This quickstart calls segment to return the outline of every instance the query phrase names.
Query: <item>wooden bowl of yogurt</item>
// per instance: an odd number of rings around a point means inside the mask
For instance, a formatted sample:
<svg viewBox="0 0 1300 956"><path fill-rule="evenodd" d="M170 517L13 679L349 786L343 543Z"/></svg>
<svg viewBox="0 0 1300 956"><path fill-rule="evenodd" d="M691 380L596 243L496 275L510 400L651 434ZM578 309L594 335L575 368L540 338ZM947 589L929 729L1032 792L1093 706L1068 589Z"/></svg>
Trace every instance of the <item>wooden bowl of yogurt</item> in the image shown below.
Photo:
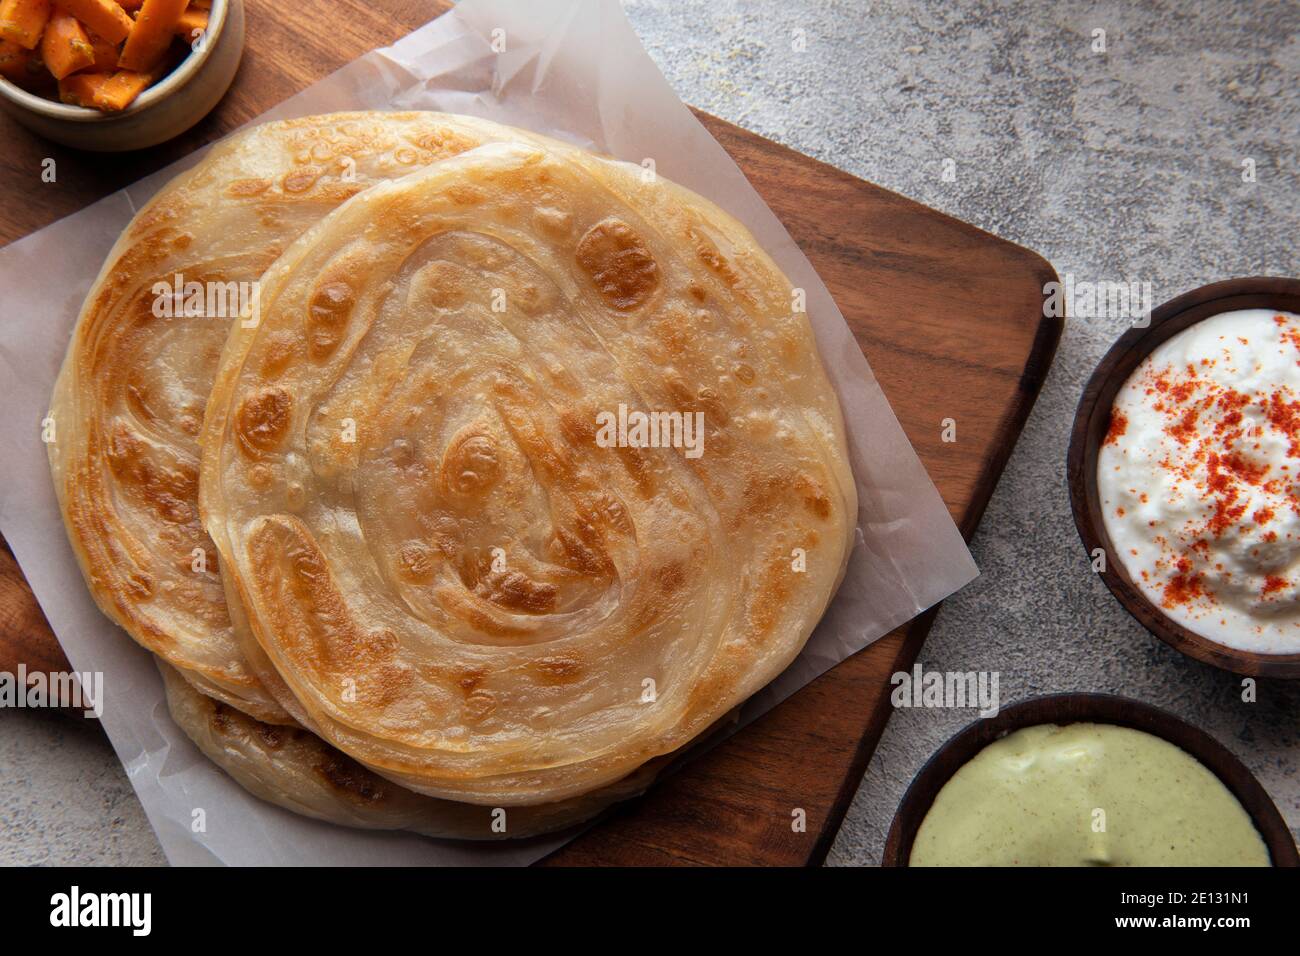
<svg viewBox="0 0 1300 956"><path fill-rule="evenodd" d="M1238 759L1209 735L1164 711L1133 699L1097 694L1061 694L1029 699L1003 709L996 717L975 721L947 742L922 768L905 794L889 830L882 863L886 866L1174 866L1217 865L1298 866L1297 847L1285 822L1262 786Z"/></svg>
<svg viewBox="0 0 1300 956"><path fill-rule="evenodd" d="M1199 288L1154 309L1148 323L1129 329L1105 356L1086 387L1076 415L1068 460L1068 475L1075 520L1093 566L1116 598L1155 636L1197 660L1243 675L1300 678L1300 279L1263 277L1228 280Z"/></svg>

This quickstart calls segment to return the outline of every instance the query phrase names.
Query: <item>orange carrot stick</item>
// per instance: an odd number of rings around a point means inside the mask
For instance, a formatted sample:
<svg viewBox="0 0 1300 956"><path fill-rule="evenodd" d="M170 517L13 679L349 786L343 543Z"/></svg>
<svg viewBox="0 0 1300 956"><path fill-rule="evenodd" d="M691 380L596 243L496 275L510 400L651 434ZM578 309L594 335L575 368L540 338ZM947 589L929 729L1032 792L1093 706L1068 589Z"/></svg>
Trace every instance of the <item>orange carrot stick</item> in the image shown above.
<svg viewBox="0 0 1300 956"><path fill-rule="evenodd" d="M91 108L96 108L95 99L101 89L108 81L111 75L106 73L83 73L72 74L59 81L59 100L67 104Z"/></svg>
<svg viewBox="0 0 1300 956"><path fill-rule="evenodd" d="M12 41L0 39L0 74L29 92L49 98L57 96L56 81L45 66L38 50L27 50Z"/></svg>
<svg viewBox="0 0 1300 956"><path fill-rule="evenodd" d="M145 0L120 56L119 65L123 70L142 72L149 70L159 62L170 44L181 16L185 10L188 0Z"/></svg>
<svg viewBox="0 0 1300 956"><path fill-rule="evenodd" d="M125 109L146 89L158 80L164 71L163 66L157 65L152 69L144 72L124 70L117 70L94 94L94 106L107 112L117 112Z"/></svg>
<svg viewBox="0 0 1300 956"><path fill-rule="evenodd" d="M35 48L51 15L51 0L3 0L0 4L0 37L11 40L28 50Z"/></svg>
<svg viewBox="0 0 1300 956"><path fill-rule="evenodd" d="M200 34L207 29L209 21L209 14L207 10L195 8L192 0L190 6L184 11L177 23L176 34L188 43L193 44Z"/></svg>
<svg viewBox="0 0 1300 956"><path fill-rule="evenodd" d="M41 55L48 69L56 79L61 79L68 75L93 65L95 61L94 50L82 25L74 18L60 11L56 11L49 21L41 41Z"/></svg>
<svg viewBox="0 0 1300 956"><path fill-rule="evenodd" d="M32 52L25 49L15 42L7 39L0 39L0 75L17 84L21 84L27 79L28 65L33 56Z"/></svg>
<svg viewBox="0 0 1300 956"><path fill-rule="evenodd" d="M120 52L119 47L91 32L89 38L95 60L90 68L92 72L112 72L116 70Z"/></svg>
<svg viewBox="0 0 1300 956"><path fill-rule="evenodd" d="M90 30L113 43L119 43L126 39L134 24L130 17L115 0L58 0L60 7L80 21Z"/></svg>

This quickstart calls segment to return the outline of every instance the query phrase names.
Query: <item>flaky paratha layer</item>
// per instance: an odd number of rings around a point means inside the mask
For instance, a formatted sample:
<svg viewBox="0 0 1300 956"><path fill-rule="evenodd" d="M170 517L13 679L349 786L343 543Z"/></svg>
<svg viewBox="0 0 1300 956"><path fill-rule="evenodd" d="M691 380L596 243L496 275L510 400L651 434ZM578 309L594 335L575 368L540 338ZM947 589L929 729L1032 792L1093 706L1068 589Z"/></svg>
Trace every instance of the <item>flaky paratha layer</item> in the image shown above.
<svg viewBox="0 0 1300 956"><path fill-rule="evenodd" d="M340 825L367 829L406 830L437 838L463 840L520 839L565 829L591 819L613 804L642 793L661 768L659 761L644 765L627 778L592 794L540 806L505 809L453 802L416 794L380 777L302 728L267 724L196 691L176 670L159 660L170 712L176 723L210 760L253 795L290 811Z"/></svg>
<svg viewBox="0 0 1300 956"><path fill-rule="evenodd" d="M857 505L839 410L789 282L738 223L704 199L635 168L535 139L527 145L488 145L364 192L309 230L263 277L260 324L231 331L204 423L201 486L204 519L256 640L253 662L292 713L327 741L378 773L432 797L499 806L536 805L586 794L683 745L778 674L800 650L832 597L846 564ZM632 412L703 416L703 446L654 447L600 428Z"/></svg>

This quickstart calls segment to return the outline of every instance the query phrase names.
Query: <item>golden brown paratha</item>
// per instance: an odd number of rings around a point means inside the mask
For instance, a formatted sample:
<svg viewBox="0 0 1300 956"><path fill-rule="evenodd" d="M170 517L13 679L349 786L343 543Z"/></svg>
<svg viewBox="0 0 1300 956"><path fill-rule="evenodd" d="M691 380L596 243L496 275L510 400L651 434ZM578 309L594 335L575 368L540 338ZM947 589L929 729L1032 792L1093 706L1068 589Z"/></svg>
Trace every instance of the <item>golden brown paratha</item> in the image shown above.
<svg viewBox="0 0 1300 956"><path fill-rule="evenodd" d="M430 796L495 806L537 805L589 793L684 745L778 674L802 648L843 576L857 511L838 405L789 282L738 222L712 204L641 169L542 141L488 145L360 194L309 230L263 276L260 322L231 331L204 423L201 491L204 522L249 621L250 662L285 708L324 739L383 776ZM633 413L658 414L658 442L636 429ZM701 444L689 430L702 418Z"/></svg>

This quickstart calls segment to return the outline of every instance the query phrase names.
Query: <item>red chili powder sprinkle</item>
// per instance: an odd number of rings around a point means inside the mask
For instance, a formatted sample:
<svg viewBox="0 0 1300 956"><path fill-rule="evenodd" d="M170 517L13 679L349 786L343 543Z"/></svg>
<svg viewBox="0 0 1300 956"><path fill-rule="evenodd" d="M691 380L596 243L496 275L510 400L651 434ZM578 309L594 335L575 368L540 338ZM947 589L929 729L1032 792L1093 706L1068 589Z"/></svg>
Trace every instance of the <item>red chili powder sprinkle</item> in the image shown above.
<svg viewBox="0 0 1300 956"><path fill-rule="evenodd" d="M1128 418L1123 413L1113 409L1111 413L1109 424L1104 444L1117 444L1119 439L1126 434L1128 425Z"/></svg>
<svg viewBox="0 0 1300 956"><path fill-rule="evenodd" d="M1288 454L1293 457L1300 456L1300 401L1287 401L1280 390L1273 393L1266 406L1266 414L1273 427L1284 434L1290 441Z"/></svg>
<svg viewBox="0 0 1300 956"><path fill-rule="evenodd" d="M1300 330L1289 326L1286 318L1280 314L1274 316L1274 321L1282 330L1282 338L1300 351Z"/></svg>
<svg viewBox="0 0 1300 956"><path fill-rule="evenodd" d="M1167 426L1166 431L1181 443L1186 444L1190 443L1196 436L1199 414L1199 410L1194 407L1186 411L1181 419L1173 425Z"/></svg>
<svg viewBox="0 0 1300 956"><path fill-rule="evenodd" d="M1286 579L1276 576L1267 577L1261 593L1265 597L1289 587L1289 583Z"/></svg>
<svg viewBox="0 0 1300 956"><path fill-rule="evenodd" d="M1198 572L1192 573L1190 561L1185 559L1178 561L1179 573L1169 580L1164 589L1164 607L1171 608L1180 605L1189 604L1206 594L1202 581L1202 575Z"/></svg>

